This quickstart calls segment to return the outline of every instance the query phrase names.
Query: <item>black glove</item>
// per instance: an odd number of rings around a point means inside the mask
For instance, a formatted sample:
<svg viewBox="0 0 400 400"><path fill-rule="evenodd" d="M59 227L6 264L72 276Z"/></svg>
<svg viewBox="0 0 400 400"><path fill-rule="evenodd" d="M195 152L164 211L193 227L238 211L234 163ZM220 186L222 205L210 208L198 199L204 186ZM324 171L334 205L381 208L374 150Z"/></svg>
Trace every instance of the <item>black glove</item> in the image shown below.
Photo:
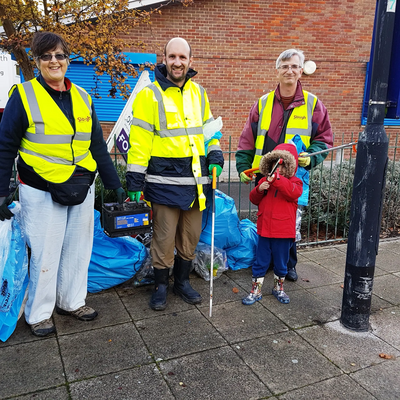
<svg viewBox="0 0 400 400"><path fill-rule="evenodd" d="M10 195L9 197L0 197L0 220L3 221L6 219L11 219L13 216L14 215L8 208L9 203L11 199Z"/></svg>
<svg viewBox="0 0 400 400"><path fill-rule="evenodd" d="M114 189L114 193L116 194L118 203L121 204L124 202L127 197L126 193L122 187L118 187L120 188Z"/></svg>

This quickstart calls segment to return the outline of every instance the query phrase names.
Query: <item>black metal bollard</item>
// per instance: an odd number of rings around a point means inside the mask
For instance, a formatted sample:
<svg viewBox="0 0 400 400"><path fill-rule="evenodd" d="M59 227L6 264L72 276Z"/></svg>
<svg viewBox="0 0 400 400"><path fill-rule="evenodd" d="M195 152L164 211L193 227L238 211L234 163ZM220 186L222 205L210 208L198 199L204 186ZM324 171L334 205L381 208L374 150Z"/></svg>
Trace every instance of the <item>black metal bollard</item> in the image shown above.
<svg viewBox="0 0 400 400"><path fill-rule="evenodd" d="M371 86L367 125L359 137L354 178L345 274L343 299L342 304L341 323L347 328L357 331L367 331L369 327L369 321L376 256L378 251L382 209L382 203L388 155L388 140L384 127L385 110L393 36L395 13L395 3L391 0L379 0L378 5L375 32L375 43L371 81Z"/></svg>

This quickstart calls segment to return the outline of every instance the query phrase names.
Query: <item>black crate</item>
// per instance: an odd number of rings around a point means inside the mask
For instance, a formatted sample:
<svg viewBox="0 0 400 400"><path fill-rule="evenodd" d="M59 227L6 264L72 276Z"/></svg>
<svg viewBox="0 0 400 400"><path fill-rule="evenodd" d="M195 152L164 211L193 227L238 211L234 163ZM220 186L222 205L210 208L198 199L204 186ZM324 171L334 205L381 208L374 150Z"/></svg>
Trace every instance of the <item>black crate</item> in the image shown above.
<svg viewBox="0 0 400 400"><path fill-rule="evenodd" d="M132 236L139 234L151 232L152 225L151 214L151 208L144 202L126 202L122 204L114 203L105 203L102 208L103 212L103 221L104 231L109 237Z"/></svg>

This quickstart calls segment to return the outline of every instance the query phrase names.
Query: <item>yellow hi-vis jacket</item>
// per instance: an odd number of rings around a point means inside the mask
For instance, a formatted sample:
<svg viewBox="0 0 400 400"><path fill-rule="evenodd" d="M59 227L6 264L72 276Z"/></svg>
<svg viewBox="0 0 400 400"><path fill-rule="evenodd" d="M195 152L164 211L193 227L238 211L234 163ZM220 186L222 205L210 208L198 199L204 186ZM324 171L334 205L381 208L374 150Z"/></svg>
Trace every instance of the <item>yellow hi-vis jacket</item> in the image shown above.
<svg viewBox="0 0 400 400"><path fill-rule="evenodd" d="M209 175L204 143L203 126L213 120L207 95L204 88L189 79L181 89L175 86L169 87L164 91L158 82L151 84L138 93L133 104L133 117L130 133L130 148L128 154L127 178L131 175L136 191L141 190L144 182L144 196L148 201L173 207L178 207L184 210L191 208L197 197L200 210L204 210L206 205L205 192L203 186L210 183ZM207 151L208 155L216 150L221 155L219 141L215 139L210 141ZM211 155L207 161L213 164ZM132 190L130 186L128 181L128 190Z"/></svg>
<svg viewBox="0 0 400 400"><path fill-rule="evenodd" d="M19 151L22 158L26 164L32 167L44 180L55 183L63 183L71 177L78 165L92 172L96 170L97 165L89 150L91 142L92 122L92 100L85 90L73 84L70 89L75 127L75 132L67 118L45 89L37 80L33 79L22 84L18 84L11 89L10 96L15 87L18 90L29 122L29 126L22 139Z"/></svg>
<svg viewBox="0 0 400 400"><path fill-rule="evenodd" d="M300 136L306 148L309 148L312 131L312 117L317 101L317 97L303 89L303 94L305 102L303 105L294 108L287 123L284 143L288 143L297 133ZM272 114L275 91L273 91L259 98L258 110L259 109L259 122L257 131L257 135L255 147L255 154L252 166L254 168L259 167L260 161L263 155L263 150L266 136L270 127Z"/></svg>

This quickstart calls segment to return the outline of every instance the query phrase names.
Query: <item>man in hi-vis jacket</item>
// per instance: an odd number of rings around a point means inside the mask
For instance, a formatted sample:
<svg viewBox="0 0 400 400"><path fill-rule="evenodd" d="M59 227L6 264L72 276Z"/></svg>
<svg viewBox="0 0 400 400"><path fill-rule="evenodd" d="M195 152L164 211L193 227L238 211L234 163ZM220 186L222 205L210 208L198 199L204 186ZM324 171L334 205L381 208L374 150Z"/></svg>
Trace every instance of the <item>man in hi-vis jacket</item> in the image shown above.
<svg viewBox="0 0 400 400"><path fill-rule="evenodd" d="M162 310L166 309L169 277L169 270L173 266L174 278L173 292L190 304L199 304L202 299L199 293L192 288L189 282L189 275L194 257L194 252L200 238L202 223L202 212L206 206L206 193L210 187L210 173L215 166L218 176L222 171L224 161L218 139L212 139L205 150L203 128L213 120L207 95L203 87L190 79L197 74L191 68L192 58L191 49L187 41L181 38L172 38L165 47L163 63L156 67L156 82L147 86L136 96L133 106L133 120L130 132L130 149L128 153L127 181L128 195L132 201L138 201L143 190L144 198L151 203L153 214L153 235L150 249L155 276L155 288L150 301L150 307L154 310Z"/></svg>

